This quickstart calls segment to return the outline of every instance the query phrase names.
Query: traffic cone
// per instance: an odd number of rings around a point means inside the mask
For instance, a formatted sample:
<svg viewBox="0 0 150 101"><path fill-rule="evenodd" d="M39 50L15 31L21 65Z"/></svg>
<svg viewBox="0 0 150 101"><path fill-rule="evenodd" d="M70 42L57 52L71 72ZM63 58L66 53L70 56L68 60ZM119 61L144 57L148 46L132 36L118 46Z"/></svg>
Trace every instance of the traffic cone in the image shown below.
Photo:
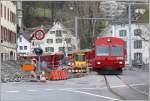
<svg viewBox="0 0 150 101"><path fill-rule="evenodd" d="M49 79L51 80L55 80L55 72L52 70L50 73Z"/></svg>
<svg viewBox="0 0 150 101"><path fill-rule="evenodd" d="M58 70L55 70L54 73L54 80L59 80Z"/></svg>
<svg viewBox="0 0 150 101"><path fill-rule="evenodd" d="M62 70L61 73L61 79L64 80L65 78L64 70Z"/></svg>
<svg viewBox="0 0 150 101"><path fill-rule="evenodd" d="M46 76L44 71L42 71L42 73L40 75L40 81L45 82L46 82Z"/></svg>
<svg viewBox="0 0 150 101"><path fill-rule="evenodd" d="M60 80L63 80L63 71L61 69L59 72Z"/></svg>
<svg viewBox="0 0 150 101"><path fill-rule="evenodd" d="M64 74L64 79L68 79L68 71L67 70L63 70Z"/></svg>

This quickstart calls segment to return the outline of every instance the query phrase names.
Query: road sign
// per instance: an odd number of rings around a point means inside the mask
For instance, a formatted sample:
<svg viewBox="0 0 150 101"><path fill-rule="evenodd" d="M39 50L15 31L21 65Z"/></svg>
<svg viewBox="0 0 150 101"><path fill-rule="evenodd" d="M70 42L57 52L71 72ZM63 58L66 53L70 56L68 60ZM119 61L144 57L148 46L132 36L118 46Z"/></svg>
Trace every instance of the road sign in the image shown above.
<svg viewBox="0 0 150 101"><path fill-rule="evenodd" d="M36 55L42 55L43 51L41 48L34 48L34 51Z"/></svg>
<svg viewBox="0 0 150 101"><path fill-rule="evenodd" d="M45 36L45 34L44 30L40 29L39 29L35 31L34 35L37 40L42 40Z"/></svg>

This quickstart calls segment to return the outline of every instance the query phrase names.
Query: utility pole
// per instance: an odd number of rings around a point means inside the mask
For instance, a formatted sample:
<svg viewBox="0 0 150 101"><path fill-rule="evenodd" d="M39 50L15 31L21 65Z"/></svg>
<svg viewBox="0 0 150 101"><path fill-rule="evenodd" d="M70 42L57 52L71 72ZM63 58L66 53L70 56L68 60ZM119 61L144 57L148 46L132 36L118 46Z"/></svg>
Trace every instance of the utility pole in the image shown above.
<svg viewBox="0 0 150 101"><path fill-rule="evenodd" d="M77 43L76 48L78 47L77 51L79 48L80 50L80 42L78 34L78 18L79 17L75 16L75 34L77 42L76 45Z"/></svg>
<svg viewBox="0 0 150 101"><path fill-rule="evenodd" d="M131 40L131 4L129 4L128 7L128 21L129 35L128 34L129 42L129 65L132 66L132 57L131 54L132 56L131 49L132 45L130 44L132 43Z"/></svg>
<svg viewBox="0 0 150 101"><path fill-rule="evenodd" d="M148 28L149 31L147 32L150 32L150 4L150 0L148 1L149 13L149 30ZM149 34L149 69L150 67L150 33Z"/></svg>
<svg viewBox="0 0 150 101"><path fill-rule="evenodd" d="M95 30L96 20L93 20L93 30L92 37L92 41L91 46L93 42L95 37Z"/></svg>
<svg viewBox="0 0 150 101"><path fill-rule="evenodd" d="M75 16L75 33L77 40L78 38L78 27L77 22L78 18L79 17Z"/></svg>

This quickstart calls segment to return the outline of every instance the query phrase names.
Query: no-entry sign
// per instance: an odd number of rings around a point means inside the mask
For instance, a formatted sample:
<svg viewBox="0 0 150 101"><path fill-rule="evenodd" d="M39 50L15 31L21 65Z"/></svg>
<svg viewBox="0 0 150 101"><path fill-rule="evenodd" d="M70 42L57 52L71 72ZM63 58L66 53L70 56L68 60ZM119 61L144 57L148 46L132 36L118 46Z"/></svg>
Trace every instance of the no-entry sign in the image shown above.
<svg viewBox="0 0 150 101"><path fill-rule="evenodd" d="M39 29L35 31L34 35L37 40L42 40L45 36L45 34L44 30L40 29Z"/></svg>

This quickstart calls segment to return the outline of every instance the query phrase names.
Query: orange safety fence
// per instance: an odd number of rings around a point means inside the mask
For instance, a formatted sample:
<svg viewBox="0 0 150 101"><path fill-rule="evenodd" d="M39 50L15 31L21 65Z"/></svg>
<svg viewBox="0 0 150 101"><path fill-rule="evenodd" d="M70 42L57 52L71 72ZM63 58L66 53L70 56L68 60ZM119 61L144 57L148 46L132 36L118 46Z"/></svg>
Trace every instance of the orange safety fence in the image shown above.
<svg viewBox="0 0 150 101"><path fill-rule="evenodd" d="M68 71L66 70L52 70L49 74L49 79L52 80L63 80L68 79Z"/></svg>

